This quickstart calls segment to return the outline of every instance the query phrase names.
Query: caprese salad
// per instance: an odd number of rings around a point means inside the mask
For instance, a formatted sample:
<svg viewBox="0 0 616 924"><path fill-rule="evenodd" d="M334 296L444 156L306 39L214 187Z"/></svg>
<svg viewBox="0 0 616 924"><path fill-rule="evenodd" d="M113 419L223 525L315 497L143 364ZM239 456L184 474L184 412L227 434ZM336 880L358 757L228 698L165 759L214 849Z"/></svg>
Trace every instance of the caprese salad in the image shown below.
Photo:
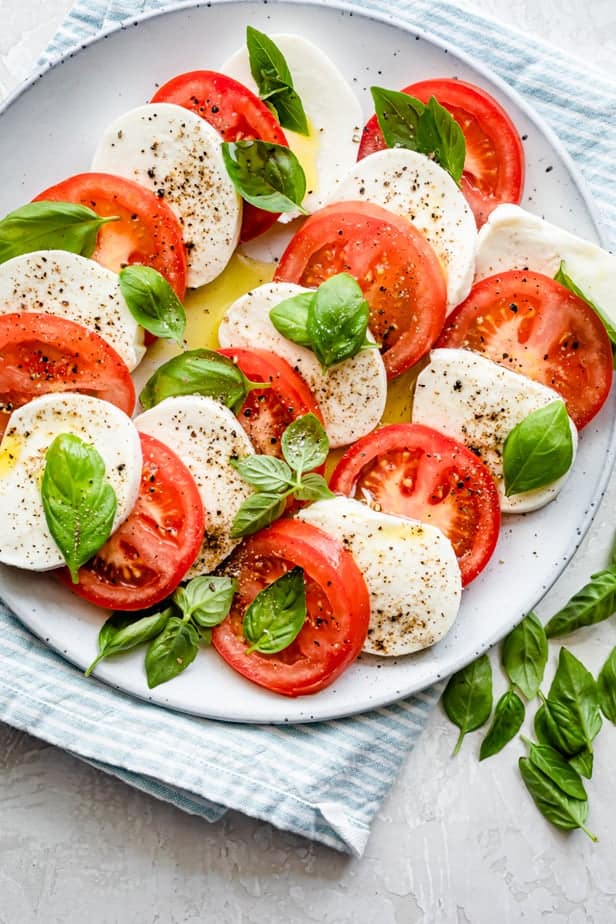
<svg viewBox="0 0 616 924"><path fill-rule="evenodd" d="M502 515L535 510L555 497L574 463L579 432L601 408L611 387L616 326L616 257L522 210L524 154L516 128L501 106L486 91L456 79L431 78L403 88L372 87L375 114L365 123L359 100L331 60L301 35L265 35L249 25L245 44L219 71L197 70L174 77L156 89L151 101L119 116L98 141L89 172L62 179L0 222L0 562L30 571L53 571L68 590L101 608L105 617L92 665L146 643L145 670L150 688L185 671L206 643L246 679L285 696L315 693L331 683L361 653L406 657L441 640L457 617L463 589L485 568L496 547Z"/></svg>

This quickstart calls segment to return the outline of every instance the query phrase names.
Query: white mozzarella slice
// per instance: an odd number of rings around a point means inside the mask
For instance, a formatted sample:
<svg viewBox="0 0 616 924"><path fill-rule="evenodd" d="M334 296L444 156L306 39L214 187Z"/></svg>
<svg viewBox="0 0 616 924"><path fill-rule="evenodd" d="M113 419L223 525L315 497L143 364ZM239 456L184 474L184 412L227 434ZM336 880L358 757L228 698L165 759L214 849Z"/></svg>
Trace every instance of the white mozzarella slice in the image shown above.
<svg viewBox="0 0 616 924"><path fill-rule="evenodd" d="M363 117L359 102L349 84L326 54L308 40L296 34L272 34L271 37L283 54L291 72L294 86L301 100L309 123L310 135L306 137L285 129L285 134L291 148L300 161L306 174L307 191L302 205L310 212L315 211L337 196L336 187L356 160L362 131ZM223 65L222 70L242 83L258 95L258 88L251 74L247 50L244 46ZM296 213L281 216L281 220L289 221Z"/></svg>
<svg viewBox="0 0 616 924"><path fill-rule="evenodd" d="M475 267L477 231L473 214L460 190L450 175L435 162L423 154L400 148L393 148L374 153L358 162L340 184L332 201L351 200L372 202L408 219L422 233L433 248L440 261L446 276L448 308L449 312L466 297L471 288Z"/></svg>
<svg viewBox="0 0 616 924"><path fill-rule="evenodd" d="M352 358L332 367L325 374L313 352L286 339L275 328L269 318L270 310L285 299L309 290L290 283L267 283L239 298L230 306L219 328L218 337L222 347L256 347L273 351L283 358L301 375L312 391L321 409L331 448L347 445L373 430L381 420L387 396L387 383L384 365L377 349L364 350Z"/></svg>
<svg viewBox="0 0 616 924"><path fill-rule="evenodd" d="M65 562L48 528L40 493L47 449L59 434L71 433L96 448L105 463L106 477L116 493L117 507L113 525L114 530L128 517L138 496L142 470L142 457L139 436L130 418L115 406L105 401L83 394L66 393L43 395L20 408L11 415L0 449L0 562L30 570L47 570L61 565Z"/></svg>
<svg viewBox="0 0 616 924"><path fill-rule="evenodd" d="M25 311L31 311L54 315L79 323L103 337L124 360L131 371L139 364L145 352L142 328L138 325L128 308L121 293L117 274L84 257L64 251L49 250L30 253L16 257L0 265L0 314Z"/></svg>
<svg viewBox="0 0 616 924"><path fill-rule="evenodd" d="M365 579L370 596L371 615L364 651L378 655L401 656L429 647L438 641L448 632L458 613L461 595L461 580L459 567L451 543L438 528L417 521L371 510L365 503L343 497L317 502L300 511L297 517L339 539L352 554Z"/></svg>
<svg viewBox="0 0 616 924"><path fill-rule="evenodd" d="M561 398L557 392L495 363L482 355L461 349L439 349L431 351L429 364L418 376L413 402L412 421L430 426L463 443L479 456L491 471L498 488L502 512L507 513L528 512L542 507L556 496L567 479L569 472L548 486L511 496L505 497L502 461L503 446L508 433L529 414ZM575 458L577 446L577 429L570 419Z"/></svg>
<svg viewBox="0 0 616 924"><path fill-rule="evenodd" d="M568 274L583 293L616 325L616 255L611 253L536 216L515 205L503 204L494 210L479 233L476 272L477 280L511 269L526 269L554 277L563 260Z"/></svg>
<svg viewBox="0 0 616 924"><path fill-rule="evenodd" d="M189 287L196 287L209 283L223 271L238 243L241 221L241 201L225 169L221 152L221 137L211 125L191 111L169 103L157 103L138 107L121 116L106 129L94 157L91 169L123 176L136 181L150 189L166 201L181 222L187 253Z"/></svg>
<svg viewBox="0 0 616 924"><path fill-rule="evenodd" d="M171 448L192 473L198 488L205 511L206 525L203 545L187 576L191 578L200 574L209 574L227 557L240 540L230 538L230 529L236 513L243 502L253 491L230 464L230 460L252 454L254 450L248 437L231 411L219 402L204 396L192 395L167 398L135 419L136 429L156 438Z"/></svg>

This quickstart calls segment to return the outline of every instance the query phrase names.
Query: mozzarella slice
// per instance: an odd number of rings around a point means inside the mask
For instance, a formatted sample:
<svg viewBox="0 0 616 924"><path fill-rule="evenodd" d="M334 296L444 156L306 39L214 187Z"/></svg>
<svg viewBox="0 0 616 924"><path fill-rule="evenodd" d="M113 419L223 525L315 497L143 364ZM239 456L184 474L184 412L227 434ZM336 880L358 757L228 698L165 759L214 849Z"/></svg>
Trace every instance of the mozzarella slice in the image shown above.
<svg viewBox="0 0 616 924"><path fill-rule="evenodd" d="M304 379L312 391L321 409L331 448L347 445L373 430L381 420L387 395L387 383L384 365L377 349L365 349L352 358L332 367L325 374L313 352L286 339L275 328L269 318L270 310L285 299L309 290L291 283L267 283L239 298L230 306L219 328L218 337L222 347L254 347L273 351L286 360Z"/></svg>
<svg viewBox="0 0 616 924"><path fill-rule="evenodd" d="M361 160L341 182L332 201L351 200L372 202L410 220L430 243L440 261L446 276L448 307L449 312L466 297L471 288L475 266L477 231L473 214L460 190L450 175L435 162L422 154L401 148L393 148L377 152Z"/></svg>
<svg viewBox="0 0 616 924"><path fill-rule="evenodd" d="M117 274L84 257L65 251L49 250L30 253L16 257L0 265L0 314L24 311L32 311L55 315L77 322L99 334L116 350L131 371L139 364L145 352L143 331L130 312L121 293Z"/></svg>
<svg viewBox="0 0 616 924"><path fill-rule="evenodd" d="M171 448L192 473L202 499L206 517L206 527L203 546L187 576L191 578L200 574L208 574L227 557L240 540L230 538L231 524L241 504L253 491L230 464L230 460L252 454L254 450L248 437L231 411L219 402L205 396L194 395L168 398L135 418L136 429L160 440Z"/></svg>
<svg viewBox="0 0 616 924"><path fill-rule="evenodd" d="M528 269L553 277L564 260L567 273L586 296L597 305L611 322L616 325L616 256L589 242L570 233L515 205L504 204L496 207L479 233L476 272L477 280L511 269Z"/></svg>
<svg viewBox="0 0 616 924"><path fill-rule="evenodd" d="M535 510L545 505L557 495L567 479L569 472L550 485L539 489L505 497L502 461L503 446L508 433L530 413L562 398L557 392L495 363L482 355L461 349L438 349L431 352L429 365L423 369L418 378L413 402L412 421L430 426L463 443L479 456L489 468L496 482L500 497L501 509L504 513L520 513ZM577 430L570 419L575 458L577 446Z"/></svg>
<svg viewBox="0 0 616 924"><path fill-rule="evenodd" d="M458 564L451 543L439 529L421 522L375 511L358 501L343 497L319 501L300 511L296 517L339 539L352 554L364 577L370 595L371 613L367 637L363 650L373 654L393 656L405 655L429 647L438 641L448 632L458 613L461 595L461 579Z"/></svg>
<svg viewBox="0 0 616 924"><path fill-rule="evenodd" d="M363 124L362 111L358 100L348 83L326 54L305 38L294 34L271 34L271 38L282 52L292 75L294 87L300 98L309 123L310 135L306 137L285 129L285 134L291 148L298 158L306 174L307 192L303 202L304 208L311 212L323 207L331 197L336 197L336 186L356 161ZM258 88L251 74L247 48L243 47L224 64L222 70L242 83L258 95ZM289 213L281 217L281 221L289 221L299 213Z"/></svg>
<svg viewBox="0 0 616 924"><path fill-rule="evenodd" d="M108 402L83 394L66 393L43 395L15 411L11 416L0 449L0 562L30 570L47 570L64 564L64 560L47 526L40 491L47 449L58 435L70 433L93 445L104 460L107 478L116 493L117 507L113 525L114 530L128 517L138 496L142 470L142 457L139 436L130 418Z"/></svg>
<svg viewBox="0 0 616 924"><path fill-rule="evenodd" d="M225 169L221 152L221 137L211 125L191 111L173 104L157 103L139 107L124 114L107 128L95 154L91 169L122 176L137 181L165 200L181 222L187 253L189 287L196 287L209 283L223 271L238 243L241 221L241 201Z"/></svg>

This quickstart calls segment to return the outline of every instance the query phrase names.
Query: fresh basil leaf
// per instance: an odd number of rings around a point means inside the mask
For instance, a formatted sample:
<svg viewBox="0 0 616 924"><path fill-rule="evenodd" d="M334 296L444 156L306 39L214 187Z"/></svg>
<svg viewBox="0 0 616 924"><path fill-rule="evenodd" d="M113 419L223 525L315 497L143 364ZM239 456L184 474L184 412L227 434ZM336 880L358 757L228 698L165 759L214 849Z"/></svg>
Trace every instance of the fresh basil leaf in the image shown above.
<svg viewBox="0 0 616 924"><path fill-rule="evenodd" d="M588 812L588 803L586 799L575 799L568 795L541 770L532 763L529 758L519 758L519 767L523 780L538 809L548 821L557 827L566 830L580 828L595 842L597 838L584 825Z"/></svg>
<svg viewBox="0 0 616 924"><path fill-rule="evenodd" d="M535 714L533 725L535 734L539 742L546 745L553 746L547 727L546 720L546 711L544 706L542 705Z"/></svg>
<svg viewBox="0 0 616 924"><path fill-rule="evenodd" d="M39 201L29 203L6 215L0 222L0 264L14 257L40 250L63 250L87 257L91 256L95 249L100 228L106 223L119 220L119 216L101 217L89 208L77 204L48 201Z"/></svg>
<svg viewBox="0 0 616 924"><path fill-rule="evenodd" d="M198 634L200 643L209 646L212 644L212 628L205 628L197 624L195 627Z"/></svg>
<svg viewBox="0 0 616 924"><path fill-rule="evenodd" d="M558 726L561 738L574 754L585 746L592 749L592 741L600 730L602 722L599 706L597 686L593 677L581 662L565 648L560 649L558 666L548 694L546 705L547 709L548 731L552 733L549 722L550 714Z"/></svg>
<svg viewBox="0 0 616 924"><path fill-rule="evenodd" d="M562 740L557 726L551 716L547 712L543 705L535 714L534 723L534 728L536 736L539 742L555 750L563 756L571 767L583 776L590 779L593 771L593 753L589 748L585 747L572 756L567 749L567 745Z"/></svg>
<svg viewBox="0 0 616 924"><path fill-rule="evenodd" d="M597 686L599 702L602 713L610 722L616 724L616 646L608 657L600 671L597 680Z"/></svg>
<svg viewBox="0 0 616 924"><path fill-rule="evenodd" d="M582 800L588 798L579 773L570 765L560 753L549 745L541 744L537 745L529 741L529 760L535 767L541 771L565 793L573 798Z"/></svg>
<svg viewBox="0 0 616 924"><path fill-rule="evenodd" d="M312 342L307 332L308 316L309 309L315 298L315 292L304 292L284 300L271 309L269 317L276 330L286 338L299 345L310 348Z"/></svg>
<svg viewBox="0 0 616 924"><path fill-rule="evenodd" d="M235 516L232 524L230 534L231 538L238 538L250 535L267 526L282 516L286 507L286 497L276 493L263 492L251 495L242 503Z"/></svg>
<svg viewBox="0 0 616 924"><path fill-rule="evenodd" d="M513 739L520 729L525 717L525 707L523 702L512 689L503 694L497 703L492 723L480 747L480 761L492 756L502 750L507 743Z"/></svg>
<svg viewBox="0 0 616 924"><path fill-rule="evenodd" d="M139 265L129 265L119 272L119 284L124 299L135 320L146 330L155 336L174 340L182 348L186 322L186 318L183 306L168 280L152 267Z"/></svg>
<svg viewBox="0 0 616 924"><path fill-rule="evenodd" d="M366 337L369 317L369 306L357 281L348 273L341 273L329 278L319 286L308 309L307 334L311 342L311 347L324 369L357 355L363 347L370 344Z"/></svg>
<svg viewBox="0 0 616 924"><path fill-rule="evenodd" d="M560 713L553 711L551 705L544 698L542 708L535 718L535 728L539 741L549 744L557 750L564 756L569 758L580 752L585 746L585 738L578 724L574 723L569 727L562 728Z"/></svg>
<svg viewBox="0 0 616 924"><path fill-rule="evenodd" d="M309 413L296 419L285 430L281 439L281 448L286 461L299 477L305 472L318 467L325 463L329 450L329 442L322 424L314 414Z"/></svg>
<svg viewBox="0 0 616 924"><path fill-rule="evenodd" d="M288 147L260 140L222 142L222 153L226 169L237 191L246 202L263 210L273 212L289 212L298 210L306 214L301 204L306 192L306 179L302 166L293 152Z"/></svg>
<svg viewBox="0 0 616 924"><path fill-rule="evenodd" d="M566 269L565 262L561 261L559 268L553 279L564 286L584 301L598 316L602 322L606 330L609 339L614 347L616 344L616 328L611 322L600 308L585 295L568 274Z"/></svg>
<svg viewBox="0 0 616 924"><path fill-rule="evenodd" d="M592 778L594 758L592 750L585 748L579 752L568 760L569 765L580 774L584 777L588 779Z"/></svg>
<svg viewBox="0 0 616 924"><path fill-rule="evenodd" d="M231 461L231 465L236 469L244 481L256 488L259 492L278 493L286 492L291 486L293 481L293 474L288 464L284 461L275 457L264 455L251 455L240 459Z"/></svg>
<svg viewBox="0 0 616 924"><path fill-rule="evenodd" d="M282 127L304 135L309 135L308 123L301 100L294 88L291 73L283 54L275 43L268 36L248 25L247 30L247 48L251 73L257 85L260 98L266 100L277 116Z"/></svg>
<svg viewBox="0 0 616 924"><path fill-rule="evenodd" d="M296 639L304 624L306 616L306 600L303 573L301 568L296 567L275 581L258 594L246 610L243 620L243 635L250 644L247 653L255 651L267 654L276 653L286 648Z"/></svg>
<svg viewBox="0 0 616 924"><path fill-rule="evenodd" d="M454 756L458 753L465 735L483 725L489 717L492 707L492 672L488 655L482 655L450 678L443 694L442 702L446 713L450 720L461 730L453 752Z"/></svg>
<svg viewBox="0 0 616 924"><path fill-rule="evenodd" d="M509 679L529 700L535 697L542 682L548 655L548 645L546 635L543 627L537 616L531 612L509 634L503 642L502 655L502 661L503 667Z"/></svg>
<svg viewBox="0 0 616 924"><path fill-rule="evenodd" d="M214 351L199 349L185 352L163 363L151 377L142 390L139 399L145 409L151 408L166 398L173 396L197 394L208 396L220 401L232 410L237 411L251 390L269 387L267 383L251 383L232 360Z"/></svg>
<svg viewBox="0 0 616 924"><path fill-rule="evenodd" d="M48 448L41 487L41 495L47 525L70 571L73 583L78 583L78 571L104 544L110 535L116 511L117 501L115 491L105 476L105 463L95 447L82 441L79 437L68 433L58 435Z"/></svg>
<svg viewBox="0 0 616 924"><path fill-rule="evenodd" d="M419 119L416 130L417 150L433 158L451 175L455 182L459 185L464 166L466 151L465 137L460 126L447 110L439 104L435 97L431 97Z"/></svg>
<svg viewBox="0 0 616 924"><path fill-rule="evenodd" d="M194 578L185 585L177 588L172 597L173 602L177 605L186 619L192 619L199 627L210 628L220 624L228 615L237 587L237 580L224 576L205 575Z"/></svg>
<svg viewBox="0 0 616 924"><path fill-rule="evenodd" d="M546 406L531 413L512 429L505 440L503 451L503 469L506 497L537 489L554 482L568 471L573 461L573 443L570 425L565 405L561 400L555 400Z"/></svg>
<svg viewBox="0 0 616 924"><path fill-rule="evenodd" d="M305 502L314 502L320 500L335 498L335 494L331 491L322 475L315 473L309 473L302 476L301 481L301 486L295 489L293 495L297 500Z"/></svg>
<svg viewBox="0 0 616 924"><path fill-rule="evenodd" d="M199 647L199 636L194 626L173 615L168 621L162 633L152 640L147 650L145 658L145 667L148 686L151 689L175 677L185 670L196 657Z"/></svg>
<svg viewBox="0 0 616 924"><path fill-rule="evenodd" d="M370 88L374 103L377 120L387 146L391 148L398 147L416 150L416 136L419 119L425 108L424 104L419 100L405 93L374 86Z"/></svg>
<svg viewBox="0 0 616 924"><path fill-rule="evenodd" d="M582 588L550 619L545 628L548 637L566 636L580 628L596 624L609 618L616 610L616 571L609 569L593 574L589 583Z"/></svg>
<svg viewBox="0 0 616 924"><path fill-rule="evenodd" d="M132 649L160 634L174 611L174 607L170 606L135 619L135 613L129 614L122 612L114 613L105 623L101 629L98 640L99 654L85 672L85 676L89 676L95 668L103 659Z"/></svg>

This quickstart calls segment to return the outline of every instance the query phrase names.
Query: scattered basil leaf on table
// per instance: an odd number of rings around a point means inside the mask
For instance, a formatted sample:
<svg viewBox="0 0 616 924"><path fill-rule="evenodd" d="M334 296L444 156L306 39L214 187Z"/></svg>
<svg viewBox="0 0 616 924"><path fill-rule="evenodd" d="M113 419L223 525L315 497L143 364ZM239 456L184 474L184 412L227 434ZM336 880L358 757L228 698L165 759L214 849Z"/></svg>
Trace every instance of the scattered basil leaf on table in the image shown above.
<svg viewBox="0 0 616 924"><path fill-rule="evenodd" d="M206 575L193 578L187 585L178 587L172 596L172 600L181 611L184 621L193 620L198 627L209 629L221 623L228 615L237 587L237 580L224 576Z"/></svg>
<svg viewBox="0 0 616 924"><path fill-rule="evenodd" d="M157 337L173 340L182 348L186 321L186 317L183 306L177 295L165 277L152 267L137 265L129 265L119 272L119 283L123 297L134 319L147 331Z"/></svg>
<svg viewBox="0 0 616 924"><path fill-rule="evenodd" d="M610 654L601 669L597 679L597 685L599 702L602 713L610 722L616 724L616 646Z"/></svg>
<svg viewBox="0 0 616 924"><path fill-rule="evenodd" d="M255 651L267 654L276 653L288 647L296 638L304 625L306 614L306 600L303 573L302 568L296 567L269 585L256 596L245 612L243 620L243 635L250 644L247 653Z"/></svg>
<svg viewBox="0 0 616 924"><path fill-rule="evenodd" d="M587 795L579 773L574 769L560 753L549 745L539 744L523 739L529 747L529 760L536 768L540 770L566 794L576 799L586 799Z"/></svg>
<svg viewBox="0 0 616 924"><path fill-rule="evenodd" d="M260 98L265 101L277 117L282 127L304 135L309 135L309 128L305 112L301 100L294 87L292 76L284 55L270 37L248 25L247 30L247 48L251 73L257 85Z"/></svg>
<svg viewBox="0 0 616 924"><path fill-rule="evenodd" d="M293 152L288 147L260 140L223 142L221 146L224 163L228 174L239 195L249 204L266 211L281 213L299 210L302 214L307 214L301 204L306 192L306 179L302 166Z"/></svg>
<svg viewBox="0 0 616 924"><path fill-rule="evenodd" d="M450 677L443 695L442 702L446 713L450 720L461 730L453 752L454 756L458 753L465 735L483 725L489 717L492 709L492 673L489 656L483 655Z"/></svg>
<svg viewBox="0 0 616 924"><path fill-rule="evenodd" d="M146 615L129 614L122 612L114 613L105 623L101 629L98 640L99 654L85 672L85 676L89 676L98 664L107 657L128 651L155 637L160 634L174 611L173 607L167 607L159 611Z"/></svg>
<svg viewBox="0 0 616 924"><path fill-rule="evenodd" d="M150 642L145 657L145 667L148 686L151 689L175 677L185 670L195 658L199 649L199 635L195 627L176 616L170 616L162 632Z"/></svg>
<svg viewBox="0 0 616 924"><path fill-rule="evenodd" d="M282 494L266 492L252 494L242 503L235 516L230 531L231 538L241 538L252 534L268 526L281 517L286 508L286 493Z"/></svg>
<svg viewBox="0 0 616 924"><path fill-rule="evenodd" d="M549 691L546 704L548 731L551 735L550 717L554 719L559 729L561 739L570 747L572 755L586 746L592 750L592 741L599 732L602 722L599 706L597 686L592 675L578 659L567 649L561 648L556 672Z"/></svg>
<svg viewBox="0 0 616 924"><path fill-rule="evenodd" d="M47 201L30 202L7 215L0 221L0 264L14 257L40 250L64 250L89 258L95 249L100 228L107 223L119 220L118 216L101 217L91 209L78 204Z"/></svg>
<svg viewBox="0 0 616 924"><path fill-rule="evenodd" d="M546 635L542 624L536 615L531 611L509 634L504 640L502 652L502 661L503 667L509 679L528 699L532 699L536 696L542 681L548 656L548 645Z"/></svg>
<svg viewBox="0 0 616 924"><path fill-rule="evenodd" d="M72 582L78 584L78 571L105 543L111 532L117 505L116 493L106 477L104 460L94 446L86 443L77 436L68 433L58 435L48 447L41 486L41 496L47 525L70 571Z"/></svg>
<svg viewBox="0 0 616 924"><path fill-rule="evenodd" d="M568 416L564 402L560 400L555 400L544 407L530 413L510 431L505 441L503 449L503 469L506 497L543 487L552 483L564 475L569 469L573 460L573 440Z"/></svg>
<svg viewBox="0 0 616 924"><path fill-rule="evenodd" d="M568 760L569 765L584 777L588 779L591 779L593 771L594 757L593 751L588 748L584 748Z"/></svg>
<svg viewBox="0 0 616 924"><path fill-rule="evenodd" d="M546 625L545 630L548 637L556 637L565 636L580 628L596 624L607 619L616 612L616 570L609 568L591 575L591 581L582 588L566 603L564 607L553 616Z"/></svg>
<svg viewBox="0 0 616 924"><path fill-rule="evenodd" d="M598 315L604 326L609 339L612 345L616 347L616 328L598 306L587 296L582 291L576 284L567 272L565 262L561 261L554 280L564 286L580 298Z"/></svg>
<svg viewBox="0 0 616 924"><path fill-rule="evenodd" d="M198 349L185 352L174 357L161 365L148 381L139 395L139 399L144 409L150 409L166 398L173 396L198 394L215 398L234 411L239 409L250 391L262 389L270 387L269 383L251 382L232 360L214 351L203 349Z"/></svg>
<svg viewBox="0 0 616 924"><path fill-rule="evenodd" d="M524 720L525 714L525 705L513 689L504 693L497 703L491 725L480 747L480 761L494 755L502 750L508 742L512 740L519 731Z"/></svg>
<svg viewBox="0 0 616 924"><path fill-rule="evenodd" d="M581 829L594 841L598 840L585 826L588 810L588 804L587 799L579 799L573 798L566 793L528 758L519 758L519 767L522 778L530 794L541 813L552 824L564 830Z"/></svg>
<svg viewBox="0 0 616 924"><path fill-rule="evenodd" d="M329 449L329 441L322 425L314 414L308 413L296 419L285 430L281 439L281 447L285 460L300 477L302 473L321 466L326 460Z"/></svg>

